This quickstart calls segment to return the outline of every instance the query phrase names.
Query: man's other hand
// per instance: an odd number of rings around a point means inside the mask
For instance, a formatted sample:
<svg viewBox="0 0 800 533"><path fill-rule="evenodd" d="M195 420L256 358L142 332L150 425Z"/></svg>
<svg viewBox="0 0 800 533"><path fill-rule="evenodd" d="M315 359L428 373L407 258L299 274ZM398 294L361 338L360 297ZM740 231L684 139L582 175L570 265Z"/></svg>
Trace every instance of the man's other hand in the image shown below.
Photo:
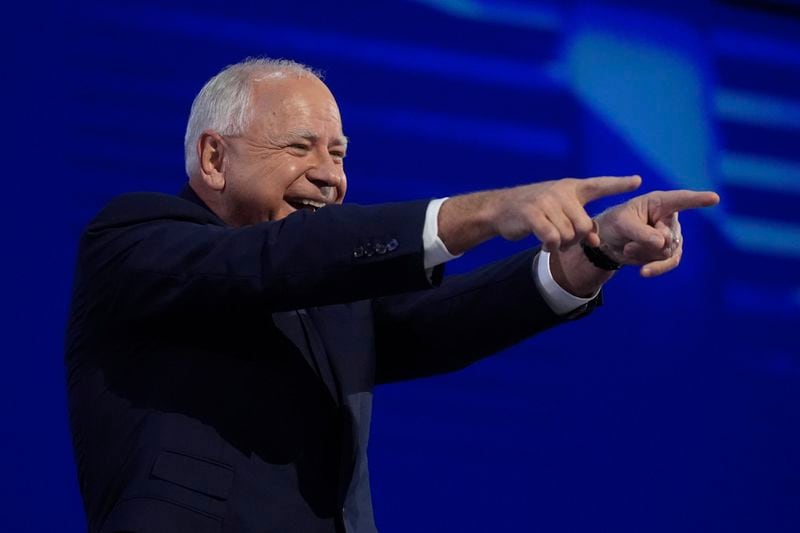
<svg viewBox="0 0 800 533"><path fill-rule="evenodd" d="M627 177L598 177L583 179L568 178L522 186L500 191L498 215L495 221L498 235L509 240L515 240L534 235L542 242L543 248L547 251L568 248L583 240L594 246L599 245L599 239L593 222L584 209L585 204L603 197L633 191L641 185L641 179L638 175Z"/></svg>
<svg viewBox="0 0 800 533"><path fill-rule="evenodd" d="M621 264L641 266L640 272L643 277L652 277L661 275L677 267L680 262L683 250L683 239L678 218L679 211L713 206L719 203L719 197L716 193L707 191L673 190L675 191L655 191L632 199L608 210L595 218L596 227L599 227L600 249L613 260Z"/></svg>

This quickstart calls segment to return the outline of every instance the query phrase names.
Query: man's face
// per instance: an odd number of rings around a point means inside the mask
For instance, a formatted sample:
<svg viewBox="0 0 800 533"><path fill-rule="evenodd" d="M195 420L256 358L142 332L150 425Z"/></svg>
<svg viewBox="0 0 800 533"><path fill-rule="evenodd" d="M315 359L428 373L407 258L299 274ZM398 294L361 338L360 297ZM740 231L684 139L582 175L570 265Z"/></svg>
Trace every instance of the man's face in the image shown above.
<svg viewBox="0 0 800 533"><path fill-rule="evenodd" d="M224 202L230 221L237 226L284 218L298 209L313 211L325 205L342 202L346 191L346 179L343 166L347 140L343 135L339 111L332 94L321 81L310 77L297 78L289 76L255 82L253 97L254 120L242 135L225 137L226 150L223 165L225 180Z"/></svg>

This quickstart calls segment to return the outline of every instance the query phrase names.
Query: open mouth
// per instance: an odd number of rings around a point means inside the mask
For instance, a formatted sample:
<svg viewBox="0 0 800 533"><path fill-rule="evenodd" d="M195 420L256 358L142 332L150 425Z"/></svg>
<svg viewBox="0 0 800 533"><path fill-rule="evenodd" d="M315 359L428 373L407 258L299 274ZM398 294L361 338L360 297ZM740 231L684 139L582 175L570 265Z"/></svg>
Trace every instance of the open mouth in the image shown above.
<svg viewBox="0 0 800 533"><path fill-rule="evenodd" d="M295 209L299 211L300 210L308 210L314 212L320 208L325 207L326 203L308 199L286 199L287 203Z"/></svg>

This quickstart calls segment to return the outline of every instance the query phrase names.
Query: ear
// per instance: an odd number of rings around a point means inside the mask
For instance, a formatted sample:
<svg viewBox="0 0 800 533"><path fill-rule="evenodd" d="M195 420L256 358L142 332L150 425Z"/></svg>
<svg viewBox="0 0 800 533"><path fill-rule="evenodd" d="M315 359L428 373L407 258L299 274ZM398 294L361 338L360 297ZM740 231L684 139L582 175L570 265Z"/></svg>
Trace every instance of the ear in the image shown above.
<svg viewBox="0 0 800 533"><path fill-rule="evenodd" d="M204 183L213 190L220 191L224 189L225 185L224 166L225 150L226 148L224 140L219 133L212 130L206 130L200 136L198 140L197 148L200 171L200 175Z"/></svg>

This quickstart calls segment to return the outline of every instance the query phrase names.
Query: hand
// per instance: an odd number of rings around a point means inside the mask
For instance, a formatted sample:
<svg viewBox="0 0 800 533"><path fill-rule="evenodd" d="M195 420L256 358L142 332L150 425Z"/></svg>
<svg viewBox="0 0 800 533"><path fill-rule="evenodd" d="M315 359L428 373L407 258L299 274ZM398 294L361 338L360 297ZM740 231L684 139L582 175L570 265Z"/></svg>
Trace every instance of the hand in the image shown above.
<svg viewBox="0 0 800 533"><path fill-rule="evenodd" d="M638 175L627 177L598 177L583 179L568 178L554 181L548 181L497 191L494 227L496 234L508 240L518 240L534 234L542 243L543 247L546 251L563 250L581 241L585 241L592 246L599 246L600 240L595 225L583 207L588 202L607 196L633 191L641 185L641 179Z"/></svg>
<svg viewBox="0 0 800 533"><path fill-rule="evenodd" d="M641 265L640 274L645 277L652 277L664 274L679 265L683 251L683 239L677 213L683 210L714 206L719 203L719 196L713 192L700 192L685 190L657 191L634 198L623 204L613 207L595 218L599 227L600 249L613 260L621 264L632 265Z"/></svg>

